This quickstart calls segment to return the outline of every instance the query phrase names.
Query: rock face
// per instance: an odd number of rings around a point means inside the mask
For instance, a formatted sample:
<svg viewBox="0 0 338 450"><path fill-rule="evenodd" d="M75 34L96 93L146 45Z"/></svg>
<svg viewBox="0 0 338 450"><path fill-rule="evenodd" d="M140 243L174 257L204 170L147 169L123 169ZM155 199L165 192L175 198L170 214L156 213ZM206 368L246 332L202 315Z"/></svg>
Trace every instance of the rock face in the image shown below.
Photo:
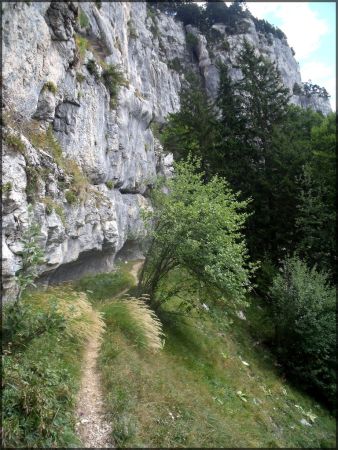
<svg viewBox="0 0 338 450"><path fill-rule="evenodd" d="M3 284L4 300L15 298L17 287L14 276L22 263L22 235L34 222L41 226L40 244L44 250L44 262L40 267L41 280L48 282L66 280L90 272L111 270L117 257L140 256L145 231L139 211L151 206L146 194L159 173L169 177L172 172L172 157L163 153L158 137L158 127L165 122L167 115L180 109L179 94L184 73L189 69L201 74L210 97L216 97L218 82L217 60L227 63L234 78L241 77L238 69L232 67L245 36L262 54L277 62L286 86L292 90L293 84L301 82L299 68L286 42L258 34L252 21L247 20L243 33L227 36L221 25L215 25L220 37L212 44L196 30L161 12L150 10L146 3L111 2L67 2L4 2L3 7L3 99L4 117L3 140ZM328 101L292 96L293 103L329 112ZM124 76L113 86L105 83L102 74L111 66L117 68ZM192 53L186 42L187 31L197 35L198 44Z"/></svg>

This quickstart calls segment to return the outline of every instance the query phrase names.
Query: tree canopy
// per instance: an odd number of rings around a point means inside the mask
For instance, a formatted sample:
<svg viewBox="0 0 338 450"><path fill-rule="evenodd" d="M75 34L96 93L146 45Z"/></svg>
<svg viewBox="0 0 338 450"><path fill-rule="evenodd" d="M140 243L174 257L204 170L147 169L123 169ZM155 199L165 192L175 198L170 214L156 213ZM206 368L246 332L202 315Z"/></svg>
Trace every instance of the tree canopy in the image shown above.
<svg viewBox="0 0 338 450"><path fill-rule="evenodd" d="M244 301L246 293L250 286L250 271L247 261L248 256L244 239L242 233L243 226L247 216L245 212L246 202L239 201L236 194L232 192L225 180L214 177L207 183L203 182L204 175L200 170L199 163L189 160L175 164L175 176L167 182L167 189L159 188L155 190L153 195L154 209L148 216L154 226L151 235L151 240L149 248L140 278L140 286L143 292L149 293L154 303L156 290L161 280L170 271L178 267L186 269L188 273L207 285L217 289L229 299L238 302Z"/></svg>

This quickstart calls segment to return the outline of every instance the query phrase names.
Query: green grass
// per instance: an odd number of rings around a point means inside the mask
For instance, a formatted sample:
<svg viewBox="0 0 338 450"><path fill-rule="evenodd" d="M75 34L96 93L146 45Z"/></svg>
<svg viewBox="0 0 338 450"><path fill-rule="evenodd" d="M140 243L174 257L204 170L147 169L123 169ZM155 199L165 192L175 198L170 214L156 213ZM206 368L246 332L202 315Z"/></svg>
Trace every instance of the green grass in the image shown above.
<svg viewBox="0 0 338 450"><path fill-rule="evenodd" d="M5 305L3 319L3 366L2 376L3 390L2 394L3 408L3 444L5 448L34 447L40 448L63 447L81 447L81 443L75 435L74 411L76 395L79 385L81 366L81 356L88 334L95 323L92 309L81 294L76 293L67 286L24 295L19 306Z"/></svg>
<svg viewBox="0 0 338 450"><path fill-rule="evenodd" d="M335 420L326 410L312 399L287 383L268 350L261 344L257 344L261 324L267 336L271 331L271 327L259 305L255 303L245 312L248 320L242 321L234 313L227 314L219 307L212 307L208 313L190 313L190 317L180 318L170 313L172 306L169 301L166 307L168 312L162 311L161 318L166 336L165 349L155 355L138 344L138 330L121 312L117 313L113 302L107 301L99 306L106 316L106 328L99 361L105 393L106 406L112 420L114 440L119 447L216 447L230 448L281 447L305 447L320 448L335 447ZM301 425L301 419L306 419L312 426ZM317 416L312 424L308 414Z"/></svg>
<svg viewBox="0 0 338 450"><path fill-rule="evenodd" d="M93 303L100 302L111 299L116 295L123 290L131 288L135 283L134 277L129 272L132 262L127 264L122 264L113 272L86 276L74 284L75 289L85 292Z"/></svg>

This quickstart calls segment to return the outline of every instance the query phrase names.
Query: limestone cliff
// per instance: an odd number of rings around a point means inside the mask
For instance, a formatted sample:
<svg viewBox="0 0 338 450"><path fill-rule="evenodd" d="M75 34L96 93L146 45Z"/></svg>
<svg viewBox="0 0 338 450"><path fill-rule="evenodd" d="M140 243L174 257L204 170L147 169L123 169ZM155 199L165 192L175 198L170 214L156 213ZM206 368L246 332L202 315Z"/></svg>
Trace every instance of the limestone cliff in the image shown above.
<svg viewBox="0 0 338 450"><path fill-rule="evenodd" d="M172 159L170 155L164 155L158 138L158 126L166 121L166 115L179 109L179 94L184 73L190 69L200 74L210 96L215 97L218 84L217 59L229 65L233 78L239 78L240 72L233 66L244 37L262 53L277 63L285 84L291 92L295 83L301 84L299 67L286 41L257 32L253 21L247 18L241 31L228 36L222 25L215 25L219 37L211 42L191 26L185 27L171 15L149 9L146 3L118 2L4 2L3 9L3 244L3 286L5 298L14 297L16 292L15 273L20 268L22 251L21 236L32 220L41 226L41 243L46 259L40 268L41 278L47 281L70 279L89 271L106 271L111 269L117 256L140 253L139 244L145 235L139 210L150 206L147 194L158 174L170 175ZM114 103L112 92L102 76L111 67L118 68L123 76ZM330 109L327 100L293 95L292 102L304 106L309 106L327 113ZM198 42L192 53L186 41L187 32L195 34ZM27 209L32 203L32 215Z"/></svg>

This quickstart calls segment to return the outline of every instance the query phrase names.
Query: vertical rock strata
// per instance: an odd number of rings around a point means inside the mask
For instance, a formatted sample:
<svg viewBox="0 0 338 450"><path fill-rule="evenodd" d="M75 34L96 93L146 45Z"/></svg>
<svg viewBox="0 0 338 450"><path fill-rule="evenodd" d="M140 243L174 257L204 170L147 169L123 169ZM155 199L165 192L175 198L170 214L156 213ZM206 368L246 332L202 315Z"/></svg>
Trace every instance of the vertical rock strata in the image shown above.
<svg viewBox="0 0 338 450"><path fill-rule="evenodd" d="M107 271L111 269L119 252L139 253L138 246L145 234L140 214L141 209L151 207L146 194L159 174L170 175L172 156L163 154L158 137L158 127L165 122L167 114L179 110L179 94L184 74L190 69L200 74L211 97L216 97L218 82L217 60L225 62L231 69L231 76L239 78L238 69L232 67L244 36L262 53L277 63L286 86L292 90L294 83L301 83L299 68L286 41L275 38L270 39L257 33L253 23L248 18L244 33L227 36L221 25L217 26L220 38L211 43L195 29L187 27L169 15L148 10L146 3L119 2L91 2L4 2L3 7L3 180L3 287L5 299L13 298L16 292L15 273L21 267L22 235L32 220L41 226L41 243L46 258L40 268L41 277L47 281L58 281L82 275L87 271ZM123 75L115 103L101 74L111 66L117 67ZM292 103L329 112L329 102L318 98L304 98L293 95ZM186 43L186 32L196 33L198 44L192 53ZM49 135L47 148L41 136ZM224 41L229 43L225 50Z"/></svg>

